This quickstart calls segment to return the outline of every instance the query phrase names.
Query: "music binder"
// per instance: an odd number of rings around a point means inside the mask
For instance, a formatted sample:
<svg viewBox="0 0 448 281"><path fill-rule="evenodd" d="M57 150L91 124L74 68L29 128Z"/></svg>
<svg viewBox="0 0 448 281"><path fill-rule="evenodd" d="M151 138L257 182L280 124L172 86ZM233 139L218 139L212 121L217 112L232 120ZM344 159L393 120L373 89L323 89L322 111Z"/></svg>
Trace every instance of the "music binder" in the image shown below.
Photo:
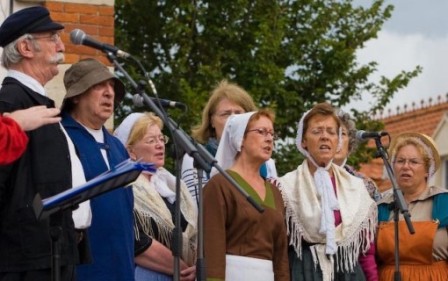
<svg viewBox="0 0 448 281"><path fill-rule="evenodd" d="M65 191L50 197L42 199L39 193L36 195L33 201L33 206L37 219L47 218L51 214L69 208L75 208L78 204L107 192L117 188L125 186L134 181L139 176L142 171L147 171L153 173L157 170L153 163L137 162L128 159L115 166L115 167L99 175L82 185Z"/></svg>

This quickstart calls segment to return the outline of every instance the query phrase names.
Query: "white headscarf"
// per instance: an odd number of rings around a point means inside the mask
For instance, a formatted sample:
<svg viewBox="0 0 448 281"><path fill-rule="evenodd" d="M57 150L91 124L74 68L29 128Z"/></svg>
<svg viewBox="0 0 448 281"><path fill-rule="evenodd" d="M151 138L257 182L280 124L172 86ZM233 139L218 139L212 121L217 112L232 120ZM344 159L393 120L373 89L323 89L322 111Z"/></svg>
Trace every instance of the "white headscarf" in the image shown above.
<svg viewBox="0 0 448 281"><path fill-rule="evenodd" d="M307 150L302 147L304 119L310 111L309 109L302 117L299 123L298 128L296 142L297 149L317 168L314 174L314 181L318 194L321 198L320 202L322 211L320 228L319 232L322 234L326 234L326 254L335 254L337 251L337 247L335 237L335 220L333 210L339 210L339 204L334 191L329 171L328 171L331 166L332 160L324 167L319 166ZM341 130L339 130L339 136L338 149L340 149L342 143L341 140Z"/></svg>
<svg viewBox="0 0 448 281"><path fill-rule="evenodd" d="M116 129L114 132L114 136L118 138L123 144L125 146L126 146L132 129L137 120L143 116L144 116L144 113L130 113L132 114L128 115Z"/></svg>
<svg viewBox="0 0 448 281"><path fill-rule="evenodd" d="M227 120L219 144L215 158L219 166L220 166L225 170L231 167L235 160L237 153L241 151L242 142L244 137L245 132L250 118L255 112L247 112L249 113L237 114L231 115ZM215 168L214 167L211 172L211 177L219 172Z"/></svg>

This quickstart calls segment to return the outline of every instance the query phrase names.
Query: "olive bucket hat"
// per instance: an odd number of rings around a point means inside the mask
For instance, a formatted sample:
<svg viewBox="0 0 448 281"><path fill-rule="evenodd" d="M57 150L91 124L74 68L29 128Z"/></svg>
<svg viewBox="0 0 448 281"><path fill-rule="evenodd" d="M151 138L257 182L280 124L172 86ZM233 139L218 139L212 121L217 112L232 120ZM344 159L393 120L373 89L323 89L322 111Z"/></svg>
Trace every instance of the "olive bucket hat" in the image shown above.
<svg viewBox="0 0 448 281"><path fill-rule="evenodd" d="M71 98L82 94L95 85L110 79L114 79L115 81L114 87L115 97L114 103L116 107L123 98L125 94L125 89L123 83L112 73L109 70L104 64L95 59L90 58L88 59L84 59L74 64L65 72L64 79L64 85L67 91L63 101L62 110L66 101Z"/></svg>

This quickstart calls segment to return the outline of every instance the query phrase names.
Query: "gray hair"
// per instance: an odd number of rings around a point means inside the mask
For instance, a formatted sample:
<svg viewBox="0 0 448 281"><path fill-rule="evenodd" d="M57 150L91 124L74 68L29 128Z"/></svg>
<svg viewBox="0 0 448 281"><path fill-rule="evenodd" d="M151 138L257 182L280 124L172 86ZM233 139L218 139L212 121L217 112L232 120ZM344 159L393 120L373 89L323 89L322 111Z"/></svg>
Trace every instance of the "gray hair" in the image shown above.
<svg viewBox="0 0 448 281"><path fill-rule="evenodd" d="M341 109L337 108L339 109L336 109L336 113L340 120L342 125L346 127L349 138L348 154L350 155L353 151L355 151L358 145L358 141L356 138L356 125L353 119L349 113L345 112Z"/></svg>
<svg viewBox="0 0 448 281"><path fill-rule="evenodd" d="M11 66L16 64L20 62L23 58L17 48L17 43L22 40L25 39L29 39L31 42L33 46L36 51L40 51L41 50L40 46L36 40L34 40L33 36L30 34L24 34L22 36L5 46L2 53L1 58L1 64L8 70Z"/></svg>

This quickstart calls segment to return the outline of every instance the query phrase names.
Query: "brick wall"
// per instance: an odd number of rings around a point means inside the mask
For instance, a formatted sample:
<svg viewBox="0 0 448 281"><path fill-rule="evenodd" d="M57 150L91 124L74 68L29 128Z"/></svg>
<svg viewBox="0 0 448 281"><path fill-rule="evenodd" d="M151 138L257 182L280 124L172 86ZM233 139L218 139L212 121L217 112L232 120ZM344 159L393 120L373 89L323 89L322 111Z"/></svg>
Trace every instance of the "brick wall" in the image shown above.
<svg viewBox="0 0 448 281"><path fill-rule="evenodd" d="M75 45L70 42L70 32L75 29L79 28L97 40L106 43L114 45L114 6L98 4L99 5L91 4L47 1L42 4L49 9L51 16L53 20L62 23L65 27L62 37L66 50L65 55L67 64L72 64L83 58L90 57L94 57L108 65L110 64L107 58L102 52L92 48L80 45Z"/></svg>

